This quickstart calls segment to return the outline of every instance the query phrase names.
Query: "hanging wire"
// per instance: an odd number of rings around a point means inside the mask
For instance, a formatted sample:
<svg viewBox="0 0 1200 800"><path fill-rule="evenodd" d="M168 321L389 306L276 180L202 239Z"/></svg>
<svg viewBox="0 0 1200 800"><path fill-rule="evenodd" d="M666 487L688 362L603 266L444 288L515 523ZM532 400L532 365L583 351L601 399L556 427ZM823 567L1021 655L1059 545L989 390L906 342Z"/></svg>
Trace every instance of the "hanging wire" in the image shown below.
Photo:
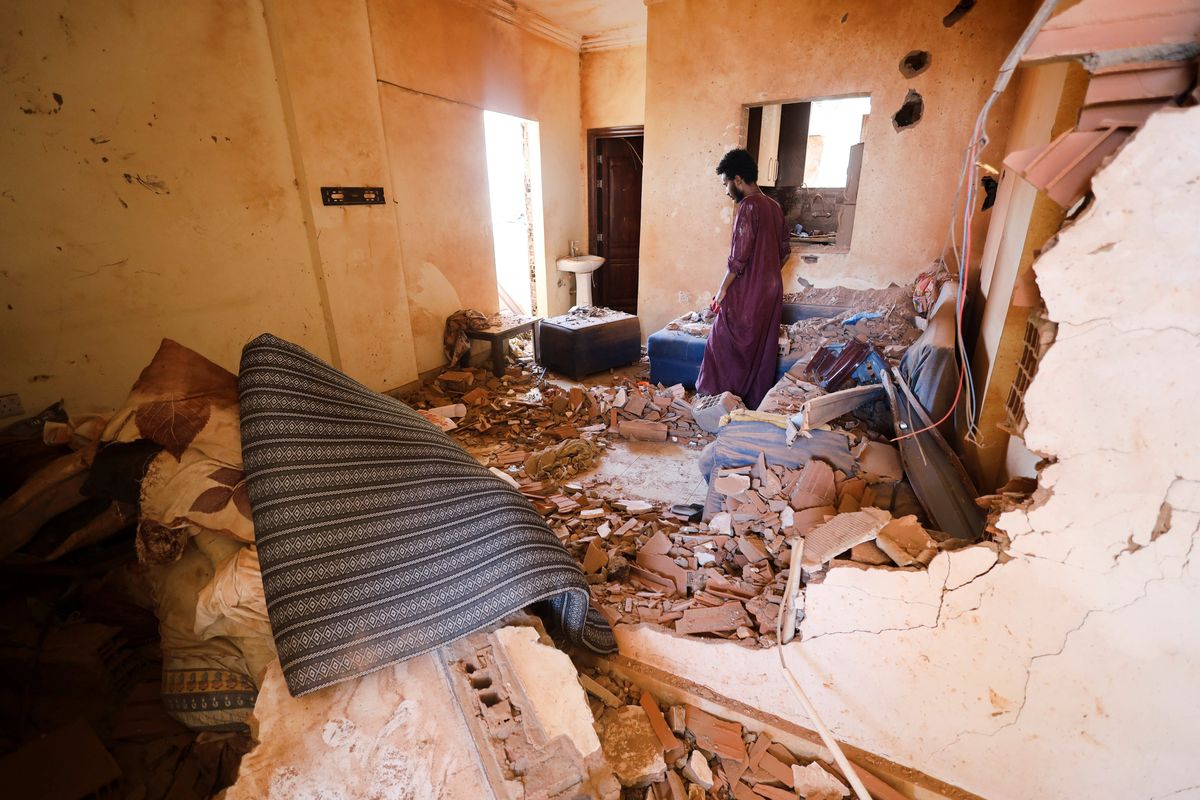
<svg viewBox="0 0 1200 800"><path fill-rule="evenodd" d="M954 414L965 392L967 399L967 440L978 444L978 411L973 378L963 330L963 319L970 268L971 247L980 154L988 143L986 131L987 120L993 105L1006 88L1021 58L1058 4L1060 0L1045 0L1000 68L995 84L977 116L965 153L951 209L949 230L942 252L942 264L949 249L954 253L958 267L958 287L956 301L956 347L961 365L955 396L948 410L940 419L924 428L896 437L893 441L909 438L939 426ZM963 200L961 210L961 252L955 234L960 196Z"/></svg>

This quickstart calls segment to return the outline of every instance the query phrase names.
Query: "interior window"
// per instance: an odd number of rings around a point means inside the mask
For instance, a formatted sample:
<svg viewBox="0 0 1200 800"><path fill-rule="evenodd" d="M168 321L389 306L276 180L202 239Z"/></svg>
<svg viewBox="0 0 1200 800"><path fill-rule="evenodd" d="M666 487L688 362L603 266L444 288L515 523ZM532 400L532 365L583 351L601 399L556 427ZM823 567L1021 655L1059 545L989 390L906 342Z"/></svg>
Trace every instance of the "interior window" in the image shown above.
<svg viewBox="0 0 1200 800"><path fill-rule="evenodd" d="M846 251L850 245L867 122L870 115L870 96L859 96L746 106L746 147L756 158L759 168L759 185L783 207L793 244L798 249L816 248Z"/></svg>

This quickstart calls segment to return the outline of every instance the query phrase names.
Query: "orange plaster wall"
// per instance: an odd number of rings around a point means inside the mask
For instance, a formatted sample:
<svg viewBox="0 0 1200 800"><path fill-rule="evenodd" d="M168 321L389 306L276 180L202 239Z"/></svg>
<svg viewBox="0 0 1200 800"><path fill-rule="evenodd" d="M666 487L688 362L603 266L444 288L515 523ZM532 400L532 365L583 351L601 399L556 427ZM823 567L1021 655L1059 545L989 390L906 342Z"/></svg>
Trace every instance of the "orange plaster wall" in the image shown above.
<svg viewBox="0 0 1200 800"><path fill-rule="evenodd" d="M595 128L642 125L645 118L646 48L644 44L616 49L586 52L581 55L582 105L582 118L584 131Z"/></svg>
<svg viewBox="0 0 1200 800"><path fill-rule="evenodd" d="M949 7L941 0L865 5L833 0L813 0L802 7L789 0L761 0L752 4L723 0L669 0L648 6L645 170L639 308L644 333L652 332L679 314L706 305L724 273L733 209L712 172L723 153L743 142L743 104L869 93L872 99L852 247L848 254L818 256L816 263L803 263L795 254L785 268L785 291L797 290L800 275L818 285L881 286L909 281L939 257L948 227L950 205L970 129L1000 65L1032 14L1032 3L980 4L949 29L941 22ZM916 126L898 133L890 120L911 87L924 96L924 117ZM983 160L998 162L1012 102L1006 95L991 113L993 142ZM904 78L897 67L904 54L919 48L932 53L931 68L914 78Z"/></svg>
<svg viewBox="0 0 1200 800"><path fill-rule="evenodd" d="M442 338L445 317L462 307L493 313L498 307L489 207L482 111L486 109L538 121L540 127L547 271L538 310L543 314L562 314L570 304L568 275L554 271L554 258L566 254L570 240L585 238L585 216L579 188L583 179L580 145L580 66L578 53L510 25L469 4L453 2L428 3L417 0L367 0L397 207L418 370L428 370L443 363Z"/></svg>

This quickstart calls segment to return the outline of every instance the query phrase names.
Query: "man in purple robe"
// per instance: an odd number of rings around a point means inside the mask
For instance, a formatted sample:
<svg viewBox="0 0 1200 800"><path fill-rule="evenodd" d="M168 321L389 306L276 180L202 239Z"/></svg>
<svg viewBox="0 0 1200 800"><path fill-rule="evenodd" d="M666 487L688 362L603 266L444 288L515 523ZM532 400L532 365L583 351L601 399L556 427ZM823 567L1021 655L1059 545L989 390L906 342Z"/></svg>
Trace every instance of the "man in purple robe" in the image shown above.
<svg viewBox="0 0 1200 800"><path fill-rule="evenodd" d="M711 306L717 315L708 339L696 387L698 395L714 395L728 391L740 397L748 408L755 409L775 382L778 357L778 337L782 311L782 266L790 253L788 233L781 207L758 188L756 163L745 149L728 151L716 169L728 195L738 204L727 271Z"/></svg>

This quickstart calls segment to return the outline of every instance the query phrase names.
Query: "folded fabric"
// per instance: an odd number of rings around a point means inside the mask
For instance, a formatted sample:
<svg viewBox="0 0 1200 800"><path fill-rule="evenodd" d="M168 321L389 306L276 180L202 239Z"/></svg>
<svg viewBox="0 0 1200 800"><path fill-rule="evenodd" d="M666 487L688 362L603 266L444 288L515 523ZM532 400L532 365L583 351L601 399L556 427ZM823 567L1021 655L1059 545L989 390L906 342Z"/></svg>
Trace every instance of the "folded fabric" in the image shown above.
<svg viewBox="0 0 1200 800"><path fill-rule="evenodd" d="M528 605L542 600L565 637L598 653L615 650L613 635L602 615L591 606L582 570L526 499L478 463L446 435L400 401L371 391L296 346L265 333L244 348L239 383L243 456L269 618L289 691L296 696L397 663L462 637Z"/></svg>

